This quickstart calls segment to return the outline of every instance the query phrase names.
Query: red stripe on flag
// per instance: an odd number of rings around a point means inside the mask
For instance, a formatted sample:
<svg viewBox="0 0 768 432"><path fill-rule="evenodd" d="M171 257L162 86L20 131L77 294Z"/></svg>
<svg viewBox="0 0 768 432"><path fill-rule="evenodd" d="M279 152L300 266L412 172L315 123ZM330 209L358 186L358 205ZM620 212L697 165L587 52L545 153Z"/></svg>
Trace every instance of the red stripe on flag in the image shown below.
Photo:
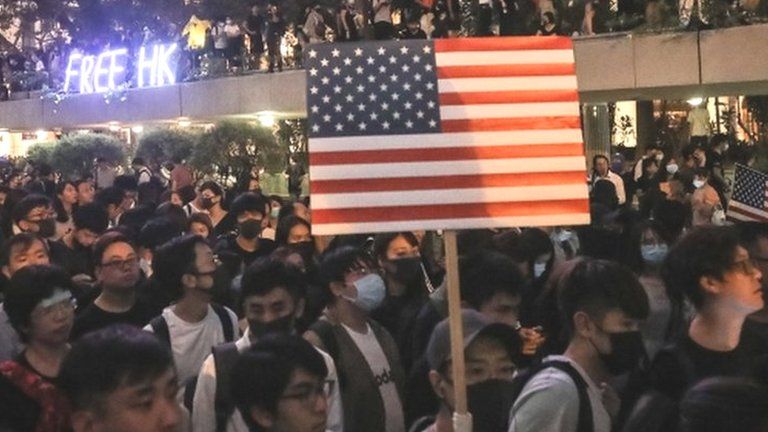
<svg viewBox="0 0 768 432"><path fill-rule="evenodd" d="M437 39L433 41L436 52L475 51L530 50L539 50L572 49L572 42L570 37L557 37L553 36L543 37L531 36L533 37L503 37L481 38L469 38Z"/></svg>
<svg viewBox="0 0 768 432"><path fill-rule="evenodd" d="M768 218L763 215L758 214L750 212L748 210L737 207L729 206L728 210L728 214L735 213L745 216L749 218L754 221L763 222L768 222Z"/></svg>
<svg viewBox="0 0 768 432"><path fill-rule="evenodd" d="M442 132L446 133L455 132L503 131L508 130L540 130L576 128L581 128L579 116L555 116L552 117L510 118L478 119L442 120Z"/></svg>
<svg viewBox="0 0 768 432"><path fill-rule="evenodd" d="M316 152L310 154L310 164L314 166L325 165L360 164L439 161L473 160L542 157L579 156L583 154L582 143L565 144L481 146L414 149L374 150L356 151Z"/></svg>
<svg viewBox="0 0 768 432"><path fill-rule="evenodd" d="M436 219L479 218L523 216L533 216L562 214L589 213L589 204L587 199L578 199L574 200L540 201L501 203L475 203L432 205L334 209L313 209L312 217L315 224L404 221Z"/></svg>
<svg viewBox="0 0 768 432"><path fill-rule="evenodd" d="M454 78L468 78L473 77L482 78L493 77L538 76L561 75L571 75L575 74L575 63L565 63L563 64L536 64L502 65L468 66L449 66L437 68L437 76L439 79Z"/></svg>
<svg viewBox="0 0 768 432"><path fill-rule="evenodd" d="M550 91L520 91L498 92L477 92L455 93L439 93L439 101L441 105L489 104L512 103L562 102L572 102L580 100L579 99L577 90L554 90Z"/></svg>
<svg viewBox="0 0 768 432"><path fill-rule="evenodd" d="M550 185L585 184L585 172L581 170L576 172L560 172L469 175L440 176L415 178L411 177L396 177L372 179L332 180L310 180L311 194L353 193L362 192L403 191L422 190L461 189L489 187L546 186Z"/></svg>

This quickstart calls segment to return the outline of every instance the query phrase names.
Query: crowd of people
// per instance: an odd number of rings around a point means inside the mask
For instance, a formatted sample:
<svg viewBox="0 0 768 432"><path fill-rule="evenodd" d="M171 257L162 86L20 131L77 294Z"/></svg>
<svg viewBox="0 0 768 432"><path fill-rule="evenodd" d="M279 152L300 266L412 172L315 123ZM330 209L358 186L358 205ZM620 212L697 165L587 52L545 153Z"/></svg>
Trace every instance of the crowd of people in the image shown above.
<svg viewBox="0 0 768 432"><path fill-rule="evenodd" d="M37 49L0 53L0 101L14 93L61 88L69 54L74 51L95 55L110 46L127 48L130 53L137 53L139 47L151 43L177 43L185 52L178 61L178 81L202 79L246 71L282 71L283 67L300 68L303 48L310 43L383 39L419 39L467 36L586 35L629 30L702 29L758 22L768 16L766 2L752 1L730 2L719 0L703 5L701 0L681 0L676 4L667 0L621 0L617 1L585 0L568 1L560 0L345 0L332 7L329 3L312 3L296 13L292 4L290 17L284 10L285 3L256 2L245 16L191 17L183 27L166 22L156 28L146 27L138 31L118 30L92 41L70 40L64 32Z"/></svg>
<svg viewBox="0 0 768 432"><path fill-rule="evenodd" d="M459 275L469 416L456 413L443 253L439 232L404 232L328 237L313 237L309 198L266 196L255 178L244 191L230 191L213 181L197 181L184 163L175 165L166 183L139 158L132 160L132 174L114 175L104 163L85 179L58 181L51 169L42 165L32 177L10 169L0 188L1 267L0 288L0 431L266 431L299 432L319 431L452 432L765 431L768 424L768 368L768 315L764 300L768 267L768 225L755 223L728 224L715 215L724 198L717 184L725 144L718 138L674 156L652 146L619 176L606 156L595 156L591 187L592 224L588 226L459 231Z"/></svg>

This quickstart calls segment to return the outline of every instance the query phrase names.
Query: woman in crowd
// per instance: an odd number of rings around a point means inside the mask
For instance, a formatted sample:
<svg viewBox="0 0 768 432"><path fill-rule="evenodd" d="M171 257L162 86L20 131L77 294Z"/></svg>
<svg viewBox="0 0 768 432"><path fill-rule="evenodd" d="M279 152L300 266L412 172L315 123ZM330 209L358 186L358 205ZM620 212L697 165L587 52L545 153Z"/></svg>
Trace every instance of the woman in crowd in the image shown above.
<svg viewBox="0 0 768 432"><path fill-rule="evenodd" d="M78 192L74 182L70 181L62 181L56 185L56 196L54 200L54 209L56 212L56 233L54 239L58 240L73 230L74 226L72 220L72 215L78 201Z"/></svg>

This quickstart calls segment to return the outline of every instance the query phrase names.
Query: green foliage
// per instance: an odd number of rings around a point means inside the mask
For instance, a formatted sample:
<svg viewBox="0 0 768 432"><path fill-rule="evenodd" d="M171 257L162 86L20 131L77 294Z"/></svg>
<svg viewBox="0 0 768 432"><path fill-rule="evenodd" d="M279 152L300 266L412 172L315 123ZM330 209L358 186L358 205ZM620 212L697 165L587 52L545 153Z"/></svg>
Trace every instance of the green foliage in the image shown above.
<svg viewBox="0 0 768 432"><path fill-rule="evenodd" d="M198 144L194 149L190 162L193 168L204 175L210 175L216 177L223 183L230 185L234 182L241 184L247 180L253 170L257 170L263 167L269 171L274 172L276 164L280 163L284 166L287 150L278 145L274 135L270 129L255 126L247 122L239 121L221 121L216 127L202 135Z"/></svg>
<svg viewBox="0 0 768 432"><path fill-rule="evenodd" d="M28 155L29 159L39 162L46 162L66 178L76 178L92 171L94 160L101 157L115 164L124 164L126 160L123 144L117 139L107 135L95 134L86 134L84 135L69 135L65 136L55 143L46 143L33 146L29 151Z"/></svg>
<svg viewBox="0 0 768 432"><path fill-rule="evenodd" d="M277 123L277 127L275 133L276 138L280 147L287 150L287 154L294 155L297 161L301 164L308 170L307 144L308 144L306 129L306 119L295 119L293 120L282 120ZM268 171L274 173L285 171L287 159L283 153L282 159L274 164L269 166Z"/></svg>
<svg viewBox="0 0 768 432"><path fill-rule="evenodd" d="M56 142L44 142L35 144L29 147L27 154L27 159L37 164L47 164L52 166L53 152L55 148Z"/></svg>
<svg viewBox="0 0 768 432"><path fill-rule="evenodd" d="M144 133L139 141L136 156L144 159L151 165L155 166L167 161L181 161L189 159L192 154L193 149L200 136L197 134L185 131L169 129L158 129Z"/></svg>

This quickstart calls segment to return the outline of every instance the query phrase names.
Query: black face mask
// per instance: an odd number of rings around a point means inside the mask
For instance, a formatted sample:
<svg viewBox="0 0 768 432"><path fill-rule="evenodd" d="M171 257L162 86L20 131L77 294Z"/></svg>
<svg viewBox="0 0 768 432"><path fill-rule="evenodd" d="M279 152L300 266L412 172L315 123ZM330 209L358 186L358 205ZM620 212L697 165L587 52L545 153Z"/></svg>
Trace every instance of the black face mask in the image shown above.
<svg viewBox="0 0 768 432"><path fill-rule="evenodd" d="M239 232L242 237L249 240L252 240L258 237L261 231L261 226L262 220L249 219L239 224Z"/></svg>
<svg viewBox="0 0 768 432"><path fill-rule="evenodd" d="M200 201L202 208L207 210L212 208L214 204L211 198L202 198Z"/></svg>
<svg viewBox="0 0 768 432"><path fill-rule="evenodd" d="M595 347L601 360L611 375L620 375L636 368L641 360L646 358L647 356L640 331L629 331L627 332L618 332L614 333L608 332L603 332L609 335L611 346L611 353L602 353Z"/></svg>
<svg viewBox="0 0 768 432"><path fill-rule="evenodd" d="M314 258L315 248L314 242L310 241L306 241L287 245L290 249L301 256L305 266L309 266L313 262Z"/></svg>
<svg viewBox="0 0 768 432"><path fill-rule="evenodd" d="M44 219L36 223L39 229L37 233L40 236L44 238L48 238L54 235L56 227L55 224L55 219L51 218L47 218L49 219Z"/></svg>
<svg viewBox="0 0 768 432"><path fill-rule="evenodd" d="M399 282L407 286L414 285L424 278L421 261L420 257L410 257L406 258L401 258L388 261L394 269L392 277Z"/></svg>
<svg viewBox="0 0 768 432"><path fill-rule="evenodd" d="M295 322L293 314L289 314L284 317L276 319L267 323L257 322L249 322L249 330L257 337L260 338L268 334L278 333L283 334L288 334L294 331L294 322Z"/></svg>

